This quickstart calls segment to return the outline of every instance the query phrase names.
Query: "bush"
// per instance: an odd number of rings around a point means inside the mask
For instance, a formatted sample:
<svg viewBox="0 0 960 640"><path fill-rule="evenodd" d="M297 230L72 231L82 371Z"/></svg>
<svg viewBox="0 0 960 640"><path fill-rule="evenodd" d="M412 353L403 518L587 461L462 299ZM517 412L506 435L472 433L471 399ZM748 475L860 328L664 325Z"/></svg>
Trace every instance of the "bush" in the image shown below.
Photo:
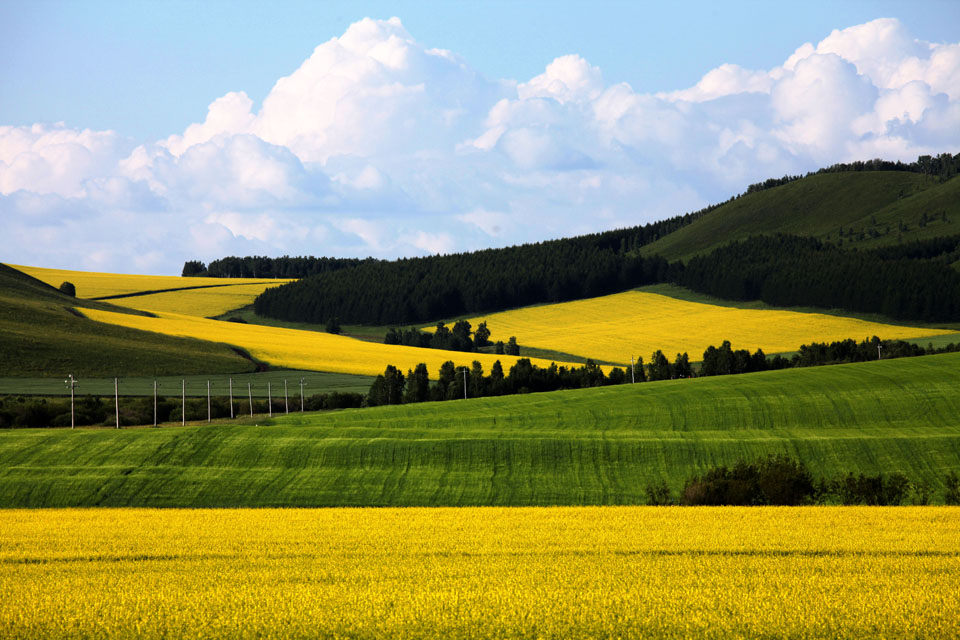
<svg viewBox="0 0 960 640"><path fill-rule="evenodd" d="M67 295L72 297L76 297L76 289L74 284L65 280L59 287L59 291Z"/></svg>
<svg viewBox="0 0 960 640"><path fill-rule="evenodd" d="M661 480L660 482L646 485L645 492L647 499L647 504L653 506L665 506L674 504L669 487L666 482Z"/></svg>
<svg viewBox="0 0 960 640"><path fill-rule="evenodd" d="M738 462L731 468L722 466L711 469L701 476L694 477L686 483L681 498L682 503L688 505L780 505L789 506L811 503L816 494L812 477L802 463L779 453L755 462Z"/></svg>
<svg viewBox="0 0 960 640"><path fill-rule="evenodd" d="M944 502L948 505L960 505L960 476L954 471L950 471L945 478L946 489L944 495Z"/></svg>
<svg viewBox="0 0 960 640"><path fill-rule="evenodd" d="M882 473L875 476L866 476L862 473L856 476L852 472L844 477L834 481L832 491L844 505L859 505L882 506L900 505L911 492L911 484L909 480L904 474L897 472L885 477Z"/></svg>

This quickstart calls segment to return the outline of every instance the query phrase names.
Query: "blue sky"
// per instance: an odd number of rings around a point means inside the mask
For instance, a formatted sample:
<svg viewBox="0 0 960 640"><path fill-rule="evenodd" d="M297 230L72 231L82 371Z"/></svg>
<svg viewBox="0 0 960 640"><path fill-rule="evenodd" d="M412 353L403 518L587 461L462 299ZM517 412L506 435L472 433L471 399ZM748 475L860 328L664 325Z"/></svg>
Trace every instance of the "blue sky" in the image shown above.
<svg viewBox="0 0 960 640"><path fill-rule="evenodd" d="M960 2L718 3L397 2L325 3L38 2L0 2L0 232L25 240L1 259L11 262L160 273L177 273L183 260L244 253L395 256L467 250L648 222L725 199L753 181L865 156L910 159L919 153L960 150L960 53Z"/></svg>

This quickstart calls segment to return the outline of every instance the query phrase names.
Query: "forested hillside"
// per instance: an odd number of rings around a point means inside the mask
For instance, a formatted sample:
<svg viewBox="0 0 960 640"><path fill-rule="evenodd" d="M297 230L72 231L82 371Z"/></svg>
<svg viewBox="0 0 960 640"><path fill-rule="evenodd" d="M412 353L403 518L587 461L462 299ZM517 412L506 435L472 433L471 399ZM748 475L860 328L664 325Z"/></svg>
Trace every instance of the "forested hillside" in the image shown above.
<svg viewBox="0 0 960 640"><path fill-rule="evenodd" d="M749 186L747 193L701 211L644 226L546 242L471 253L385 261L337 261L330 259L278 258L273 270L289 276L294 264L321 270L314 275L264 293L255 302L255 313L282 320L321 323L337 318L343 323L399 326L538 304L573 300L603 295L657 282L674 282L704 293L734 299L759 299L775 304L840 308L912 320L949 321L960 317L953 298L941 301L942 293L955 291L956 274L946 258L956 253L956 243L948 239L960 235L960 181L951 179L957 172L957 156L943 154L908 164L873 161L828 167L806 177L788 176ZM929 240L934 242L904 253L854 251L882 247L896 247ZM266 268L262 258L228 258L221 263L258 265L261 276Z"/></svg>
<svg viewBox="0 0 960 640"><path fill-rule="evenodd" d="M697 256L689 260L677 282L696 291L731 300L760 300L776 306L808 306L877 313L896 318L934 322L954 321L960 318L960 274L949 265L960 258L960 235L873 250L845 251L837 246L811 238L778 235L758 236L721 247L704 256Z"/></svg>
<svg viewBox="0 0 960 640"><path fill-rule="evenodd" d="M671 279L671 265L659 257L643 258L626 250L628 231L618 240L613 232L601 239L596 236L460 254L364 263L354 268L307 278L266 292L257 298L254 305L255 313L285 320L323 323L334 317L345 323L405 325L480 311L506 309L544 302L558 302L597 296Z"/></svg>

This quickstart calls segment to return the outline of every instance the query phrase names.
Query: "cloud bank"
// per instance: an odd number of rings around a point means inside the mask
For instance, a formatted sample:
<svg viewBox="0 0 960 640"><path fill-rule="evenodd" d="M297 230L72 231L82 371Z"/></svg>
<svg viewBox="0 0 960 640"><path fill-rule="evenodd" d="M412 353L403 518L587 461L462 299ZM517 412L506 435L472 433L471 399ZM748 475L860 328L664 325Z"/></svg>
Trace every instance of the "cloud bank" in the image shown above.
<svg viewBox="0 0 960 640"><path fill-rule="evenodd" d="M75 130L61 123L0 127L0 227L6 240L3 261L56 267L176 274L186 259L208 260L230 254L298 254L389 257L472 250L639 224L694 210L742 191L751 182L840 162L877 157L906 160L960 148L960 43L938 44L918 40L893 18L835 31L817 44L804 43L781 65L765 71L724 64L707 72L693 88L655 95L625 84L606 84L601 70L575 54L559 57L528 81L487 79L454 52L428 48L393 18L386 21L363 19L319 47L290 75L279 79L258 108L242 90L215 99L198 122L162 140L139 145L111 131Z"/></svg>

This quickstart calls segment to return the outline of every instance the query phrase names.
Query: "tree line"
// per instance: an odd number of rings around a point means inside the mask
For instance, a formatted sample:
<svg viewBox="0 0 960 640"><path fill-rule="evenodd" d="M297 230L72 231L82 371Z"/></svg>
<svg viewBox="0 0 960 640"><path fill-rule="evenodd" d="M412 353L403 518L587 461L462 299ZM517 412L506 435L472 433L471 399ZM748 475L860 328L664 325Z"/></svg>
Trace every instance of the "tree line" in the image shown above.
<svg viewBox="0 0 960 640"><path fill-rule="evenodd" d="M476 352L485 347L493 345L495 354L520 356L520 349L515 336L511 336L506 343L499 341L493 343L489 340L491 333L485 322L480 322L476 330L472 330L471 322L465 320L457 320L451 329L442 322L437 324L434 332L428 332L412 326L405 329L390 328L384 337L384 344L397 345L465 352Z"/></svg>
<svg viewBox="0 0 960 640"><path fill-rule="evenodd" d="M253 278L301 278L351 267L373 260L372 258L362 259L348 258L312 257L300 256L296 257L286 256L275 258L264 256L253 256L241 257L232 256L212 261L208 266L198 259L185 262L181 276L186 277Z"/></svg>
<svg viewBox="0 0 960 640"><path fill-rule="evenodd" d="M880 171L896 171L916 173L934 176L944 181L955 177L960 169L960 154L941 153L936 156L925 155L919 156L917 161L905 164L901 161L889 161L877 158L865 161L857 161L849 163L839 163L813 171L808 172L804 175L786 175L780 178L770 178L758 183L750 184L746 192L748 194L775 188L809 176L830 173Z"/></svg>

